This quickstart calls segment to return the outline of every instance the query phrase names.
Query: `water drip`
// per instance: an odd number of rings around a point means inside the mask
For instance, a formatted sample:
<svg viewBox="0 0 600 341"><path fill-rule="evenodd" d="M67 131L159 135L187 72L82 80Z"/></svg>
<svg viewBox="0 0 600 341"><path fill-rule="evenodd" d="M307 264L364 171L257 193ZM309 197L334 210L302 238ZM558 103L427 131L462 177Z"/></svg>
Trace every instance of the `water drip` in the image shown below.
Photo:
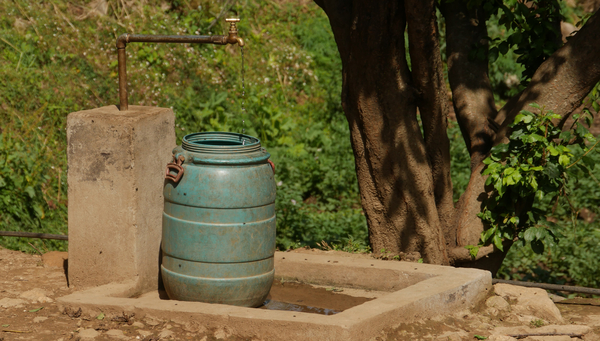
<svg viewBox="0 0 600 341"><path fill-rule="evenodd" d="M241 56L241 69L242 89L242 105L241 103L242 109L242 134L245 134L245 117L246 113L245 102L245 81L244 60L244 50L243 46L240 46Z"/></svg>

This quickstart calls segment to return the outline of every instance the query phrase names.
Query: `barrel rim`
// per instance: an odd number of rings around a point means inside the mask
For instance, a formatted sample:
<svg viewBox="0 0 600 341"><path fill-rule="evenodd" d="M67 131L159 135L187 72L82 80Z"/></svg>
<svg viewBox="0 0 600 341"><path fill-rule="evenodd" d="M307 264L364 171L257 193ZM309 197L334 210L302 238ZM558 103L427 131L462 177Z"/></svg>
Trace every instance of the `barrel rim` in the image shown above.
<svg viewBox="0 0 600 341"><path fill-rule="evenodd" d="M182 140L182 148L187 151L206 154L242 154L255 152L261 150L261 143L258 138L248 135L230 132L199 132L185 135Z"/></svg>

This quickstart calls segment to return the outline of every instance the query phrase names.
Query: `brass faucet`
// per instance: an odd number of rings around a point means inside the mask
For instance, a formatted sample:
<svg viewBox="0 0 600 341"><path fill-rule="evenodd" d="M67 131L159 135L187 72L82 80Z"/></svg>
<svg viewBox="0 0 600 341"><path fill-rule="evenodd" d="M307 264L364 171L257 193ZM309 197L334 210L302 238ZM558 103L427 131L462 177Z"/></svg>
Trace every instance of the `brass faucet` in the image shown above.
<svg viewBox="0 0 600 341"><path fill-rule="evenodd" d="M236 23L240 21L240 19L238 18L227 18L226 21L230 23L230 25L227 39L227 43L231 44L235 44L237 43L242 48L245 44L242 38L238 36L238 32Z"/></svg>
<svg viewBox="0 0 600 341"><path fill-rule="evenodd" d="M204 43L221 45L232 44L237 44L242 48L245 44L242 38L238 36L237 23L241 20L238 18L229 18L225 20L230 23L228 35L203 36L193 35L147 35L123 34L117 38L118 64L120 105L119 111L128 111L127 83L126 68L126 56L125 49L127 44L133 42L169 43Z"/></svg>

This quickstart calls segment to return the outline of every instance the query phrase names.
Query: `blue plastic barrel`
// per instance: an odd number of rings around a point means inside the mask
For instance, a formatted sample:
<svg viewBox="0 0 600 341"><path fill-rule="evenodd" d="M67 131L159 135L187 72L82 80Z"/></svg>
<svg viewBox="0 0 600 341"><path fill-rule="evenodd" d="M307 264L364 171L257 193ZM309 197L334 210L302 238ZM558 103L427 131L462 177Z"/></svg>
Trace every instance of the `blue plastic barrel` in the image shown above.
<svg viewBox="0 0 600 341"><path fill-rule="evenodd" d="M193 133L184 137L182 145L174 149L174 162L168 165L164 190L165 203L163 217L161 274L165 289L170 299L216 303L253 307L261 305L269 293L274 277L274 259L276 227L275 212L276 185L274 179L274 165L269 159L270 155L261 145L258 139L247 135L221 132Z"/></svg>

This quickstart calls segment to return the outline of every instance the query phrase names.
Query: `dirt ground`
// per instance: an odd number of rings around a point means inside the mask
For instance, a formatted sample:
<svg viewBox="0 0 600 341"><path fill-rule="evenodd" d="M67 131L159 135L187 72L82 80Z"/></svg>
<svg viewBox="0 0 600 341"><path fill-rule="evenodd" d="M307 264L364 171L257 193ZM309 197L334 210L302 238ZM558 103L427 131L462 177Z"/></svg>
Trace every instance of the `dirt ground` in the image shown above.
<svg viewBox="0 0 600 341"><path fill-rule="evenodd" d="M160 316L146 316L141 319L128 315L105 316L89 316L77 311L60 309L55 300L59 297L75 292L76 288L69 288L64 268L66 255L62 253L47 253L44 257L12 251L0 248L0 341L23 340L135 340L156 341L165 339L210 341L208 340L251 340L231 334L228 329L208 330L200 324L181 323L167 314ZM458 313L454 316L442 316L438 318L409 324L402 324L393 329L383 331L377 340L476 340L486 338L491 341L508 340L522 340L529 341L600 340L600 299L571 299L556 303L565 322L551 325L540 320L528 320L527 316L517 315L516 310L501 312L483 304L474 311ZM500 329L504 333L515 337L497 335Z"/></svg>

